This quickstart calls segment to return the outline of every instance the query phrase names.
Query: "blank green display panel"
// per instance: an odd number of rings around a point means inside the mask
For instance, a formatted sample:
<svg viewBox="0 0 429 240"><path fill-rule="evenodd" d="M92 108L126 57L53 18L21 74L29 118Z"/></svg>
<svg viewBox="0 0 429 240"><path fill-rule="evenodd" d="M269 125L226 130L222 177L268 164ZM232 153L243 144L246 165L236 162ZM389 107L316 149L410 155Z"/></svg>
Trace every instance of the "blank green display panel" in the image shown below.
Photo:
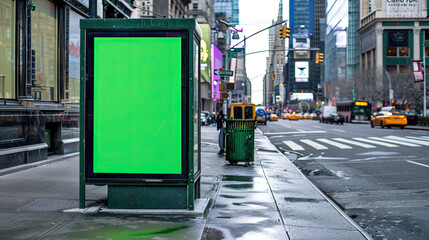
<svg viewBox="0 0 429 240"><path fill-rule="evenodd" d="M164 174L182 174L182 122L181 84L182 66L181 37L94 37L94 74L93 173Z"/></svg>

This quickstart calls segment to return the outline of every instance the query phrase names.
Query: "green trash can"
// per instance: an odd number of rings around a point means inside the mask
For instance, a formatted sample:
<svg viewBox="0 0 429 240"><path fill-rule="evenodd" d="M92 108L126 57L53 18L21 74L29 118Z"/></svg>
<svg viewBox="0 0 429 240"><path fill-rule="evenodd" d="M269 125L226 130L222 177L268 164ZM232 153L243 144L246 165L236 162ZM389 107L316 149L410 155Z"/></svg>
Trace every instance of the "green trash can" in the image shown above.
<svg viewBox="0 0 429 240"><path fill-rule="evenodd" d="M247 167L250 163L254 161L254 136L255 124L256 120L226 119L226 160L233 164L240 162L244 162Z"/></svg>

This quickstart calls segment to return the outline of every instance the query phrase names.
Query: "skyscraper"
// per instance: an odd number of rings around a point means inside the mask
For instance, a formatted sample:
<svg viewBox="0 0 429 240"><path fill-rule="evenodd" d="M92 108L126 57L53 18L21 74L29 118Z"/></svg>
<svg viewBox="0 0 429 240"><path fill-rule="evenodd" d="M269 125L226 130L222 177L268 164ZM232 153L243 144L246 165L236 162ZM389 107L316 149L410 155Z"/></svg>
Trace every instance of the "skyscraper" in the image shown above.
<svg viewBox="0 0 429 240"><path fill-rule="evenodd" d="M320 82L323 78L323 74L321 70L321 65L315 63L316 52L323 52L324 46L324 38L325 16L324 12L325 4L325 0L290 0L289 12L289 21L291 29L291 37L289 44L288 60L285 66L284 76L285 80L286 101L292 103L297 101L296 97L299 92L316 94L320 86Z"/></svg>

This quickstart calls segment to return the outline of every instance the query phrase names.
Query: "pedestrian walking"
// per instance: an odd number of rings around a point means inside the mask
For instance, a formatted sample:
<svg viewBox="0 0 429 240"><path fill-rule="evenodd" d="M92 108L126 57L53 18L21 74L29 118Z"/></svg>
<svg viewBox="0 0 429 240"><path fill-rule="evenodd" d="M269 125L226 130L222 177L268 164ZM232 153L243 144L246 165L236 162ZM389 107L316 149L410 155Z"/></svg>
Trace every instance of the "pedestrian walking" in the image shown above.
<svg viewBox="0 0 429 240"><path fill-rule="evenodd" d="M220 149L221 150L217 153L219 154L223 154L225 150L225 138L226 130L224 126L224 121L225 123L224 117L223 110L219 110L221 111L218 113L216 121L217 125L217 130L219 130L219 137L218 141Z"/></svg>

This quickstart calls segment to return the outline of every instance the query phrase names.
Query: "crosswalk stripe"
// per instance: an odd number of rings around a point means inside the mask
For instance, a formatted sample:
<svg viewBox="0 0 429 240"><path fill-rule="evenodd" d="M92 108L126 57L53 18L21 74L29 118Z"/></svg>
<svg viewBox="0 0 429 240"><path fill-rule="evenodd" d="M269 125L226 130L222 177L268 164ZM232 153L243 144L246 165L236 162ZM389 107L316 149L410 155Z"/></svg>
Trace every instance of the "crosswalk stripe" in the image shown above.
<svg viewBox="0 0 429 240"><path fill-rule="evenodd" d="M284 145L285 144L291 148L291 150L298 151L306 150L301 146L292 141L283 141Z"/></svg>
<svg viewBox="0 0 429 240"><path fill-rule="evenodd" d="M411 143L401 141L390 139L383 138L377 137L368 137L371 139L381 141L388 142L396 144L408 146L413 147L420 147L420 145L418 145Z"/></svg>
<svg viewBox="0 0 429 240"><path fill-rule="evenodd" d="M405 137L419 140L428 140L429 142L429 137L422 136L418 137L412 136L405 136Z"/></svg>
<svg viewBox="0 0 429 240"><path fill-rule="evenodd" d="M413 143L422 145L429 146L429 142L418 140L411 139L398 137L394 136L389 136L386 138L395 139L400 141L404 141Z"/></svg>
<svg viewBox="0 0 429 240"><path fill-rule="evenodd" d="M350 140L342 138L333 138L333 140L341 142L350 144L358 146L365 148L376 148L376 146L371 145L360 142Z"/></svg>
<svg viewBox="0 0 429 240"><path fill-rule="evenodd" d="M323 150L328 149L328 148L318 143L308 139L301 139L303 140L299 140L304 143L305 143L318 150Z"/></svg>
<svg viewBox="0 0 429 240"><path fill-rule="evenodd" d="M400 146L396 145L384 142L374 141L376 140L371 140L363 138L353 138L354 140L370 143L383 146L388 147L398 147Z"/></svg>
<svg viewBox="0 0 429 240"><path fill-rule="evenodd" d="M321 138L322 139L317 139L318 141L323 142L330 145L337 147L341 149L351 149L353 148L347 145L344 145L344 144L333 141L327 139Z"/></svg>

